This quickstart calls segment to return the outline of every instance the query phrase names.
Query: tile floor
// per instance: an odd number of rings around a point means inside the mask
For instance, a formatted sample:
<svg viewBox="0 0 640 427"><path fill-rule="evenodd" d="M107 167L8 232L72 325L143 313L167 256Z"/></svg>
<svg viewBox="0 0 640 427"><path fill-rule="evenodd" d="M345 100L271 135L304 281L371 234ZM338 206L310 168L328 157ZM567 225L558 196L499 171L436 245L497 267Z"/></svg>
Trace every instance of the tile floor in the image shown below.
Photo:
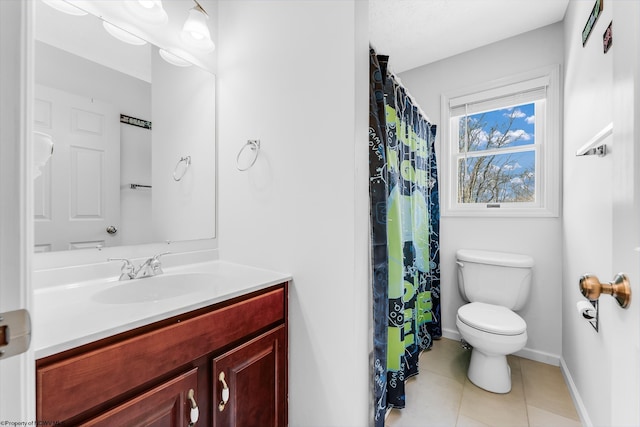
<svg viewBox="0 0 640 427"><path fill-rule="evenodd" d="M403 410L392 409L386 420L386 427L470 427L499 426L517 427L521 426L534 427L577 427L581 425L571 397L559 367L549 365L514 356L507 356L512 374L512 391L507 394L495 394L479 388L468 380L466 373L471 351L462 349L458 341L443 338L435 342L432 349L422 354L420 360L420 374L408 380L406 385L407 405Z"/></svg>

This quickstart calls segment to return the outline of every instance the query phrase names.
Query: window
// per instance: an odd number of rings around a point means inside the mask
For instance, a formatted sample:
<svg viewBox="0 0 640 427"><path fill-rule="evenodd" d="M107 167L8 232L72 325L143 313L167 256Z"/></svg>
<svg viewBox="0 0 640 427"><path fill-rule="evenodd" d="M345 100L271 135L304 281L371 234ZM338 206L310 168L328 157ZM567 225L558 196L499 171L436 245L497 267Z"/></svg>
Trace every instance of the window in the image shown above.
<svg viewBox="0 0 640 427"><path fill-rule="evenodd" d="M443 215L482 216L558 216L559 179L558 68L549 69L515 77L452 96L443 96L443 123L447 124L442 135L443 147L442 177L443 189Z"/></svg>

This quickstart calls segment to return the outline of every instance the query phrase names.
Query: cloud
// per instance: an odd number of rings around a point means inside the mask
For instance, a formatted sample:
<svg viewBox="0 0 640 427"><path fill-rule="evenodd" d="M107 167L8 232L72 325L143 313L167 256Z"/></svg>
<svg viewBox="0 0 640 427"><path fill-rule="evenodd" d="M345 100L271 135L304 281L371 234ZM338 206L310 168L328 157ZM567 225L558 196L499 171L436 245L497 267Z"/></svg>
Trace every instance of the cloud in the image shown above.
<svg viewBox="0 0 640 427"><path fill-rule="evenodd" d="M515 177L510 180L511 185L512 184L523 184L524 182L521 178L517 177Z"/></svg>
<svg viewBox="0 0 640 427"><path fill-rule="evenodd" d="M516 109L512 111L504 114L506 117L521 118L527 117L526 114L519 109Z"/></svg>
<svg viewBox="0 0 640 427"><path fill-rule="evenodd" d="M528 124L534 124L535 122L535 115L530 116L526 117L525 122Z"/></svg>
<svg viewBox="0 0 640 427"><path fill-rule="evenodd" d="M514 164L505 164L501 167L505 170L510 171L518 169L523 167L517 162ZM513 180L512 181L513 183Z"/></svg>
<svg viewBox="0 0 640 427"><path fill-rule="evenodd" d="M524 130L522 129L519 129L515 130L511 130L506 133L509 143L510 143L516 140L528 141L531 140L531 135Z"/></svg>

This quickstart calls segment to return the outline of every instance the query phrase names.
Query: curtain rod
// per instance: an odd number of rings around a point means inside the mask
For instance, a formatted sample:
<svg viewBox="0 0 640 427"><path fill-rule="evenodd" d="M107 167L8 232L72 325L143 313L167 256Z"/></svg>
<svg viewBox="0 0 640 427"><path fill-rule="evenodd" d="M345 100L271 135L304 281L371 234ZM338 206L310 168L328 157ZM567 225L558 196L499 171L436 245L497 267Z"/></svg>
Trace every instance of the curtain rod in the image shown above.
<svg viewBox="0 0 640 427"><path fill-rule="evenodd" d="M396 73L391 70L391 65L388 58L387 62L386 72L394 78L396 79L397 83L404 88L407 96L412 102L419 112L429 123L433 125L433 122L421 107L415 98L409 93L407 88L402 82L402 81ZM377 50L373 43L369 42L370 49L373 49L377 56L384 56L390 58L389 55L378 54Z"/></svg>

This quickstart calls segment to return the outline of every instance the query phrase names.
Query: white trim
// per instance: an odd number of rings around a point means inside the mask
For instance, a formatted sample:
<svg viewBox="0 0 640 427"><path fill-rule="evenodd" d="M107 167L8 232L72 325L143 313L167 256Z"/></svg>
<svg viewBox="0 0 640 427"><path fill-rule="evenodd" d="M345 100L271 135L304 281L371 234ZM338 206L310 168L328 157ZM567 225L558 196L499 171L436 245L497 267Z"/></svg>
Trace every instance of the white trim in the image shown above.
<svg viewBox="0 0 640 427"><path fill-rule="evenodd" d="M491 85L490 89L473 90L462 95L450 99L450 108L453 109L467 105L483 103L487 100L492 100L520 94L525 95L525 99L530 99L526 96L533 96L533 99L539 99L545 97L545 94L540 93L541 88L546 90L550 83L549 75L544 75L534 78L519 78L514 82L510 79L503 79L496 82L496 86Z"/></svg>
<svg viewBox="0 0 640 427"><path fill-rule="evenodd" d="M0 132L2 180L0 184L0 192L4 200L9 200L0 207L0 220L6 232L1 243L3 255L0 260L2 270L2 301L1 311L10 311L18 309L28 309L33 317L30 261L32 248L31 212L32 208L31 125L32 118L30 97L32 92L33 60L33 36L34 2L7 1L0 4L1 31L0 42L0 63L2 67L0 82L2 89ZM35 366L33 348L24 353L0 361L0 412L3 420L28 422L35 419Z"/></svg>
<svg viewBox="0 0 640 427"><path fill-rule="evenodd" d="M581 422L584 427L593 427L593 424L588 414L587 408L582 399L575 383L572 377L568 367L565 362L564 358L560 358L560 368L573 401L575 407L580 418Z"/></svg>
<svg viewBox="0 0 640 427"><path fill-rule="evenodd" d="M20 252L21 292L25 308L29 311L31 318L35 317L33 302L32 267L34 240L33 207L34 203L33 182L33 112L35 61L35 4L31 2L23 2L21 10L21 62L20 95L21 114L20 123L21 130L19 199L20 203ZM35 359L33 345L31 345L21 360L21 389L23 393L21 397L22 407L21 412L26 420L36 420L36 390Z"/></svg>
<svg viewBox="0 0 640 427"><path fill-rule="evenodd" d="M525 348L515 353L516 356L542 363L554 366L560 366L562 360L561 356L554 354L532 349L525 347ZM456 341L460 341L462 338L457 330L442 328L443 337Z"/></svg>
<svg viewBox="0 0 640 427"><path fill-rule="evenodd" d="M442 187L441 206L442 216L459 217L558 217L560 202L560 168L561 144L560 101L561 85L559 64L538 69L442 95L441 99L442 135L441 140L442 162L442 172L441 183ZM457 164L454 164L455 156L453 145L449 140L454 131L451 128L451 106L461 101L472 102L481 100L481 95L491 95L511 93L515 90L524 90L526 85L533 89L541 84L548 84L545 106L546 112L545 128L535 130L544 132L544 142L536 147L537 153L543 161L536 161L536 192L537 200L535 204L514 203L502 204L500 208L488 208L486 204L481 205L463 206L457 203ZM543 170L537 169L543 164Z"/></svg>
<svg viewBox="0 0 640 427"><path fill-rule="evenodd" d="M561 357L558 355L525 347L521 350L513 354L522 358L554 366L559 366L560 364Z"/></svg>

